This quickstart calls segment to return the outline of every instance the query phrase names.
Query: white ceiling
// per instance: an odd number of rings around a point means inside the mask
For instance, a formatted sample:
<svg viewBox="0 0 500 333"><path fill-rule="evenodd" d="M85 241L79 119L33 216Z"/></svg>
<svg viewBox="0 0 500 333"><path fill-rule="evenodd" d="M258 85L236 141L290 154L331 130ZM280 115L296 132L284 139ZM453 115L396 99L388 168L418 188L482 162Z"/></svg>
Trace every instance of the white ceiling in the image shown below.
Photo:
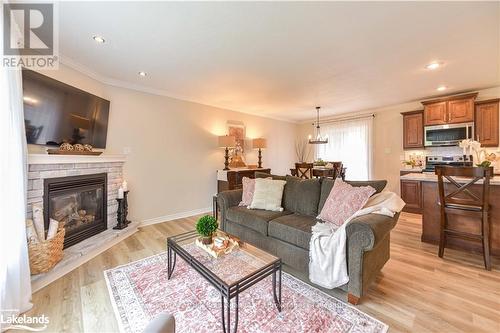
<svg viewBox="0 0 500 333"><path fill-rule="evenodd" d="M60 53L68 62L96 73L106 81L224 108L294 121L315 117L314 105L323 105L323 116L384 106L437 95L436 87L443 84L449 87L447 93L500 85L500 2L428 2L422 3L376 2L234 2L230 3L158 2L60 2ZM432 60L445 61L445 67L431 72L423 67ZM107 39L105 44L99 45L91 38L95 33ZM137 71L146 71L148 75L145 79L138 76Z"/></svg>

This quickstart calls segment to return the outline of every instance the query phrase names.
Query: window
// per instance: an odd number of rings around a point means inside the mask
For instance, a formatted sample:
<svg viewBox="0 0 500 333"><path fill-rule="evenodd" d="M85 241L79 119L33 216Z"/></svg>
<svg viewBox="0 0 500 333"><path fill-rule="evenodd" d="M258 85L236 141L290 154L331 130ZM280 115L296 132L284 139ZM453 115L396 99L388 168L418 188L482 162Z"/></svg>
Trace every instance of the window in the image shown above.
<svg viewBox="0 0 500 333"><path fill-rule="evenodd" d="M367 180L371 178L372 160L372 130L373 116L368 118L340 121L325 124L321 126L322 133L328 135L330 141L326 144L318 145L316 151L316 157L328 162L341 161L346 169L346 179L351 180Z"/></svg>

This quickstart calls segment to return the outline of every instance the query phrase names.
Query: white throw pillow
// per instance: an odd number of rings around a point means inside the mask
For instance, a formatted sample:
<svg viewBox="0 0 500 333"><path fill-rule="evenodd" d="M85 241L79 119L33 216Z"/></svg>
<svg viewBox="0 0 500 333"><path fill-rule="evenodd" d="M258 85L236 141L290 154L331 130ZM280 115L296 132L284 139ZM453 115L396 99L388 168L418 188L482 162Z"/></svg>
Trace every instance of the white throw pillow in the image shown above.
<svg viewBox="0 0 500 333"><path fill-rule="evenodd" d="M255 181L255 187L254 194L252 199L252 203L247 207L250 209L262 209L272 211L283 211L283 208L281 206L283 191L286 181L280 180L265 179L261 178L257 178Z"/></svg>

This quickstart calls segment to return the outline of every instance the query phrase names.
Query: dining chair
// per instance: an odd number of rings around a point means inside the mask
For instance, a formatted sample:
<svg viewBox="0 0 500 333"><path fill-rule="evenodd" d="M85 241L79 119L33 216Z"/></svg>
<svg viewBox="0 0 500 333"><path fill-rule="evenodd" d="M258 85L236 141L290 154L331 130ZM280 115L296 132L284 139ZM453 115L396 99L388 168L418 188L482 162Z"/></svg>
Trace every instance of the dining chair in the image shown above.
<svg viewBox="0 0 500 333"><path fill-rule="evenodd" d="M333 166L333 177L331 178L336 179L338 177L340 177L342 172L342 166L343 166L342 162L338 161L336 162L330 162Z"/></svg>
<svg viewBox="0 0 500 333"><path fill-rule="evenodd" d="M347 167L342 167L341 170L340 175L339 175L342 180L345 181L346 171Z"/></svg>
<svg viewBox="0 0 500 333"><path fill-rule="evenodd" d="M313 170L314 164L312 163L295 163L296 176L303 179L311 179L313 176Z"/></svg>
<svg viewBox="0 0 500 333"><path fill-rule="evenodd" d="M466 239L472 241L477 241L482 243L484 263L486 270L491 270L490 245L490 226L489 205L490 179L493 174L493 168L469 167L435 166L435 173L438 177L438 184L440 211L440 235L438 257L443 257L448 237L454 237ZM467 232L449 228L448 215L455 214L478 219L480 224L480 233ZM458 181L456 177L465 177L465 180ZM470 188L475 184L479 186L474 189ZM445 179L450 183L445 184ZM483 183L478 184L479 180Z"/></svg>

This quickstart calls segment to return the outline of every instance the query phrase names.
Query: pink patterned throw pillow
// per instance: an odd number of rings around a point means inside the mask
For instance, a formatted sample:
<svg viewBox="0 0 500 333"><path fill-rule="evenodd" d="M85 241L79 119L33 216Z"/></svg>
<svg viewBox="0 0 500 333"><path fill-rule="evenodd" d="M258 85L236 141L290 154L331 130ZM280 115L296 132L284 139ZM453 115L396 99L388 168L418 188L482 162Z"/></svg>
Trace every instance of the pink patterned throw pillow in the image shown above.
<svg viewBox="0 0 500 333"><path fill-rule="evenodd" d="M240 203L239 202L239 206L249 206L252 202L255 189L255 179L251 179L247 177L243 177L242 180L243 190L242 199Z"/></svg>
<svg viewBox="0 0 500 333"><path fill-rule="evenodd" d="M365 186L355 187L337 178L333 187L318 217L320 219L326 222L331 223L338 227L345 223L345 221L364 206L372 194L376 192L376 190L370 186Z"/></svg>

